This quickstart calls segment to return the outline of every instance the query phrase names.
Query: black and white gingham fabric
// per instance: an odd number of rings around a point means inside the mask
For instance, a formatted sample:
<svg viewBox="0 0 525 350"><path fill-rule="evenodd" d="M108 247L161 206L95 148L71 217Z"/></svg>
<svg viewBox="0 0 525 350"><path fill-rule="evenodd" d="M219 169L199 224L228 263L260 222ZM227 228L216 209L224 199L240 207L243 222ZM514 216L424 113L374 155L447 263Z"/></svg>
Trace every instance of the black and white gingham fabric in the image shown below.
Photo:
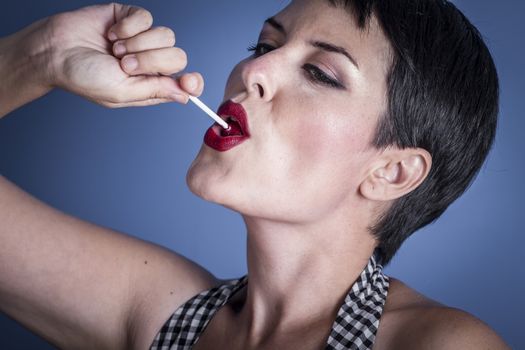
<svg viewBox="0 0 525 350"><path fill-rule="evenodd" d="M351 288L338 312L325 348L327 350L352 349L372 349L380 319L389 289L389 277L383 274L379 256L376 251L358 279ZM244 276L198 294L179 307L162 328L155 339L150 350L189 350L197 341L201 333L219 309L239 290L246 285L248 277Z"/></svg>
<svg viewBox="0 0 525 350"><path fill-rule="evenodd" d="M353 285L346 297L343 304L339 310L335 320L332 326L332 330L327 342L326 349L332 350L347 349L371 349L375 340L375 336L379 326L380 319L389 289L389 278L382 273L382 266L377 250L372 256L358 279Z"/></svg>

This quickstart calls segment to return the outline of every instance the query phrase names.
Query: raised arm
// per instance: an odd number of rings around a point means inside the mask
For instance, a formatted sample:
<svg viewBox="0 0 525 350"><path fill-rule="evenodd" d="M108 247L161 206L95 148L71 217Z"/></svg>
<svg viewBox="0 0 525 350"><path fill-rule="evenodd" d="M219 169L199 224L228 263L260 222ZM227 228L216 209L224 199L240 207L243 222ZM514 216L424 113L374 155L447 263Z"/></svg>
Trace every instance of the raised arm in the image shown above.
<svg viewBox="0 0 525 350"><path fill-rule="evenodd" d="M107 107L142 106L175 101L185 103L188 99L188 94L199 95L203 87L202 77L197 73L187 73L176 79L169 76L184 69L187 61L185 52L175 46L175 34L171 29L164 27L152 27L152 16L146 9L118 4L109 4L86 7L72 12L63 13L43 19L10 36L0 39L0 117L28 102L45 94L55 87L66 89Z"/></svg>
<svg viewBox="0 0 525 350"><path fill-rule="evenodd" d="M59 347L65 349L144 349L149 346L159 328L177 306L196 293L216 283L214 277L192 262L164 248L77 219L51 208L18 188L0 175L0 310ZM188 74L177 80L167 76L185 67L186 57L180 49L174 49L173 32L164 28L151 28L151 15L145 10L113 4L90 7L42 20L0 41L0 115L4 115L22 105L46 93L55 86L67 89L106 106L145 105L169 101L186 102L188 92L198 95L202 89L202 78L197 74ZM133 55L139 65L132 71L125 65L126 55ZM123 43L128 53L116 55L114 49L118 43ZM117 38L108 39L109 32L114 32Z"/></svg>

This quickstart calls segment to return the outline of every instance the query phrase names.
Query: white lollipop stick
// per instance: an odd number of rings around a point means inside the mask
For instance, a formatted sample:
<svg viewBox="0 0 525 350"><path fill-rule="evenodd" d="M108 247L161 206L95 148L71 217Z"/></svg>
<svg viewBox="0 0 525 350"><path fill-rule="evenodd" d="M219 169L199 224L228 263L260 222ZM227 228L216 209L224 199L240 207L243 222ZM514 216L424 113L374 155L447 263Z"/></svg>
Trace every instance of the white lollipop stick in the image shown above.
<svg viewBox="0 0 525 350"><path fill-rule="evenodd" d="M196 97L189 95L189 99L207 114L222 127L225 129L229 128L228 124L220 117L202 102Z"/></svg>

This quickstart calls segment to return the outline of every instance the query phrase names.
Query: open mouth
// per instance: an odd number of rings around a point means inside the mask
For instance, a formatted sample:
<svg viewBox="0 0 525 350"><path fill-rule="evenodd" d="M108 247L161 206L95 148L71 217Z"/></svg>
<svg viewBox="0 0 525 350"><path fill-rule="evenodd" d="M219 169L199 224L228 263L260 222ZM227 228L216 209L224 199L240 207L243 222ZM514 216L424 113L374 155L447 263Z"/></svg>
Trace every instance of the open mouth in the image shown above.
<svg viewBox="0 0 525 350"><path fill-rule="evenodd" d="M208 146L218 151L222 152L230 150L250 138L250 134L248 126L247 114L242 105L229 100L220 106L217 114L228 123L228 129L223 129L220 125L216 123L211 126L206 133L204 139L204 143Z"/></svg>
<svg viewBox="0 0 525 350"><path fill-rule="evenodd" d="M241 136L245 136L242 128L240 124L234 117L229 116L223 119L228 123L228 129L225 129L221 128L220 133L221 137Z"/></svg>

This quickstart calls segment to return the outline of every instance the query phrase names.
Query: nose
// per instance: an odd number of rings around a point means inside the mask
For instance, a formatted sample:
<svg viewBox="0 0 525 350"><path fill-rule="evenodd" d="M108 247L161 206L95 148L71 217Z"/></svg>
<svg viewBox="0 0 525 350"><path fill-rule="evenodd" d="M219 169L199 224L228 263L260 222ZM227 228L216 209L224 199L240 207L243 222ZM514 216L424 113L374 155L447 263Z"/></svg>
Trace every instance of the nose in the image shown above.
<svg viewBox="0 0 525 350"><path fill-rule="evenodd" d="M246 89L249 95L255 96L265 101L271 101L276 93L277 82L278 82L277 78L279 75L279 68L280 66L277 61L278 57L273 53L266 53L265 55L248 59L243 66L241 76Z"/></svg>

